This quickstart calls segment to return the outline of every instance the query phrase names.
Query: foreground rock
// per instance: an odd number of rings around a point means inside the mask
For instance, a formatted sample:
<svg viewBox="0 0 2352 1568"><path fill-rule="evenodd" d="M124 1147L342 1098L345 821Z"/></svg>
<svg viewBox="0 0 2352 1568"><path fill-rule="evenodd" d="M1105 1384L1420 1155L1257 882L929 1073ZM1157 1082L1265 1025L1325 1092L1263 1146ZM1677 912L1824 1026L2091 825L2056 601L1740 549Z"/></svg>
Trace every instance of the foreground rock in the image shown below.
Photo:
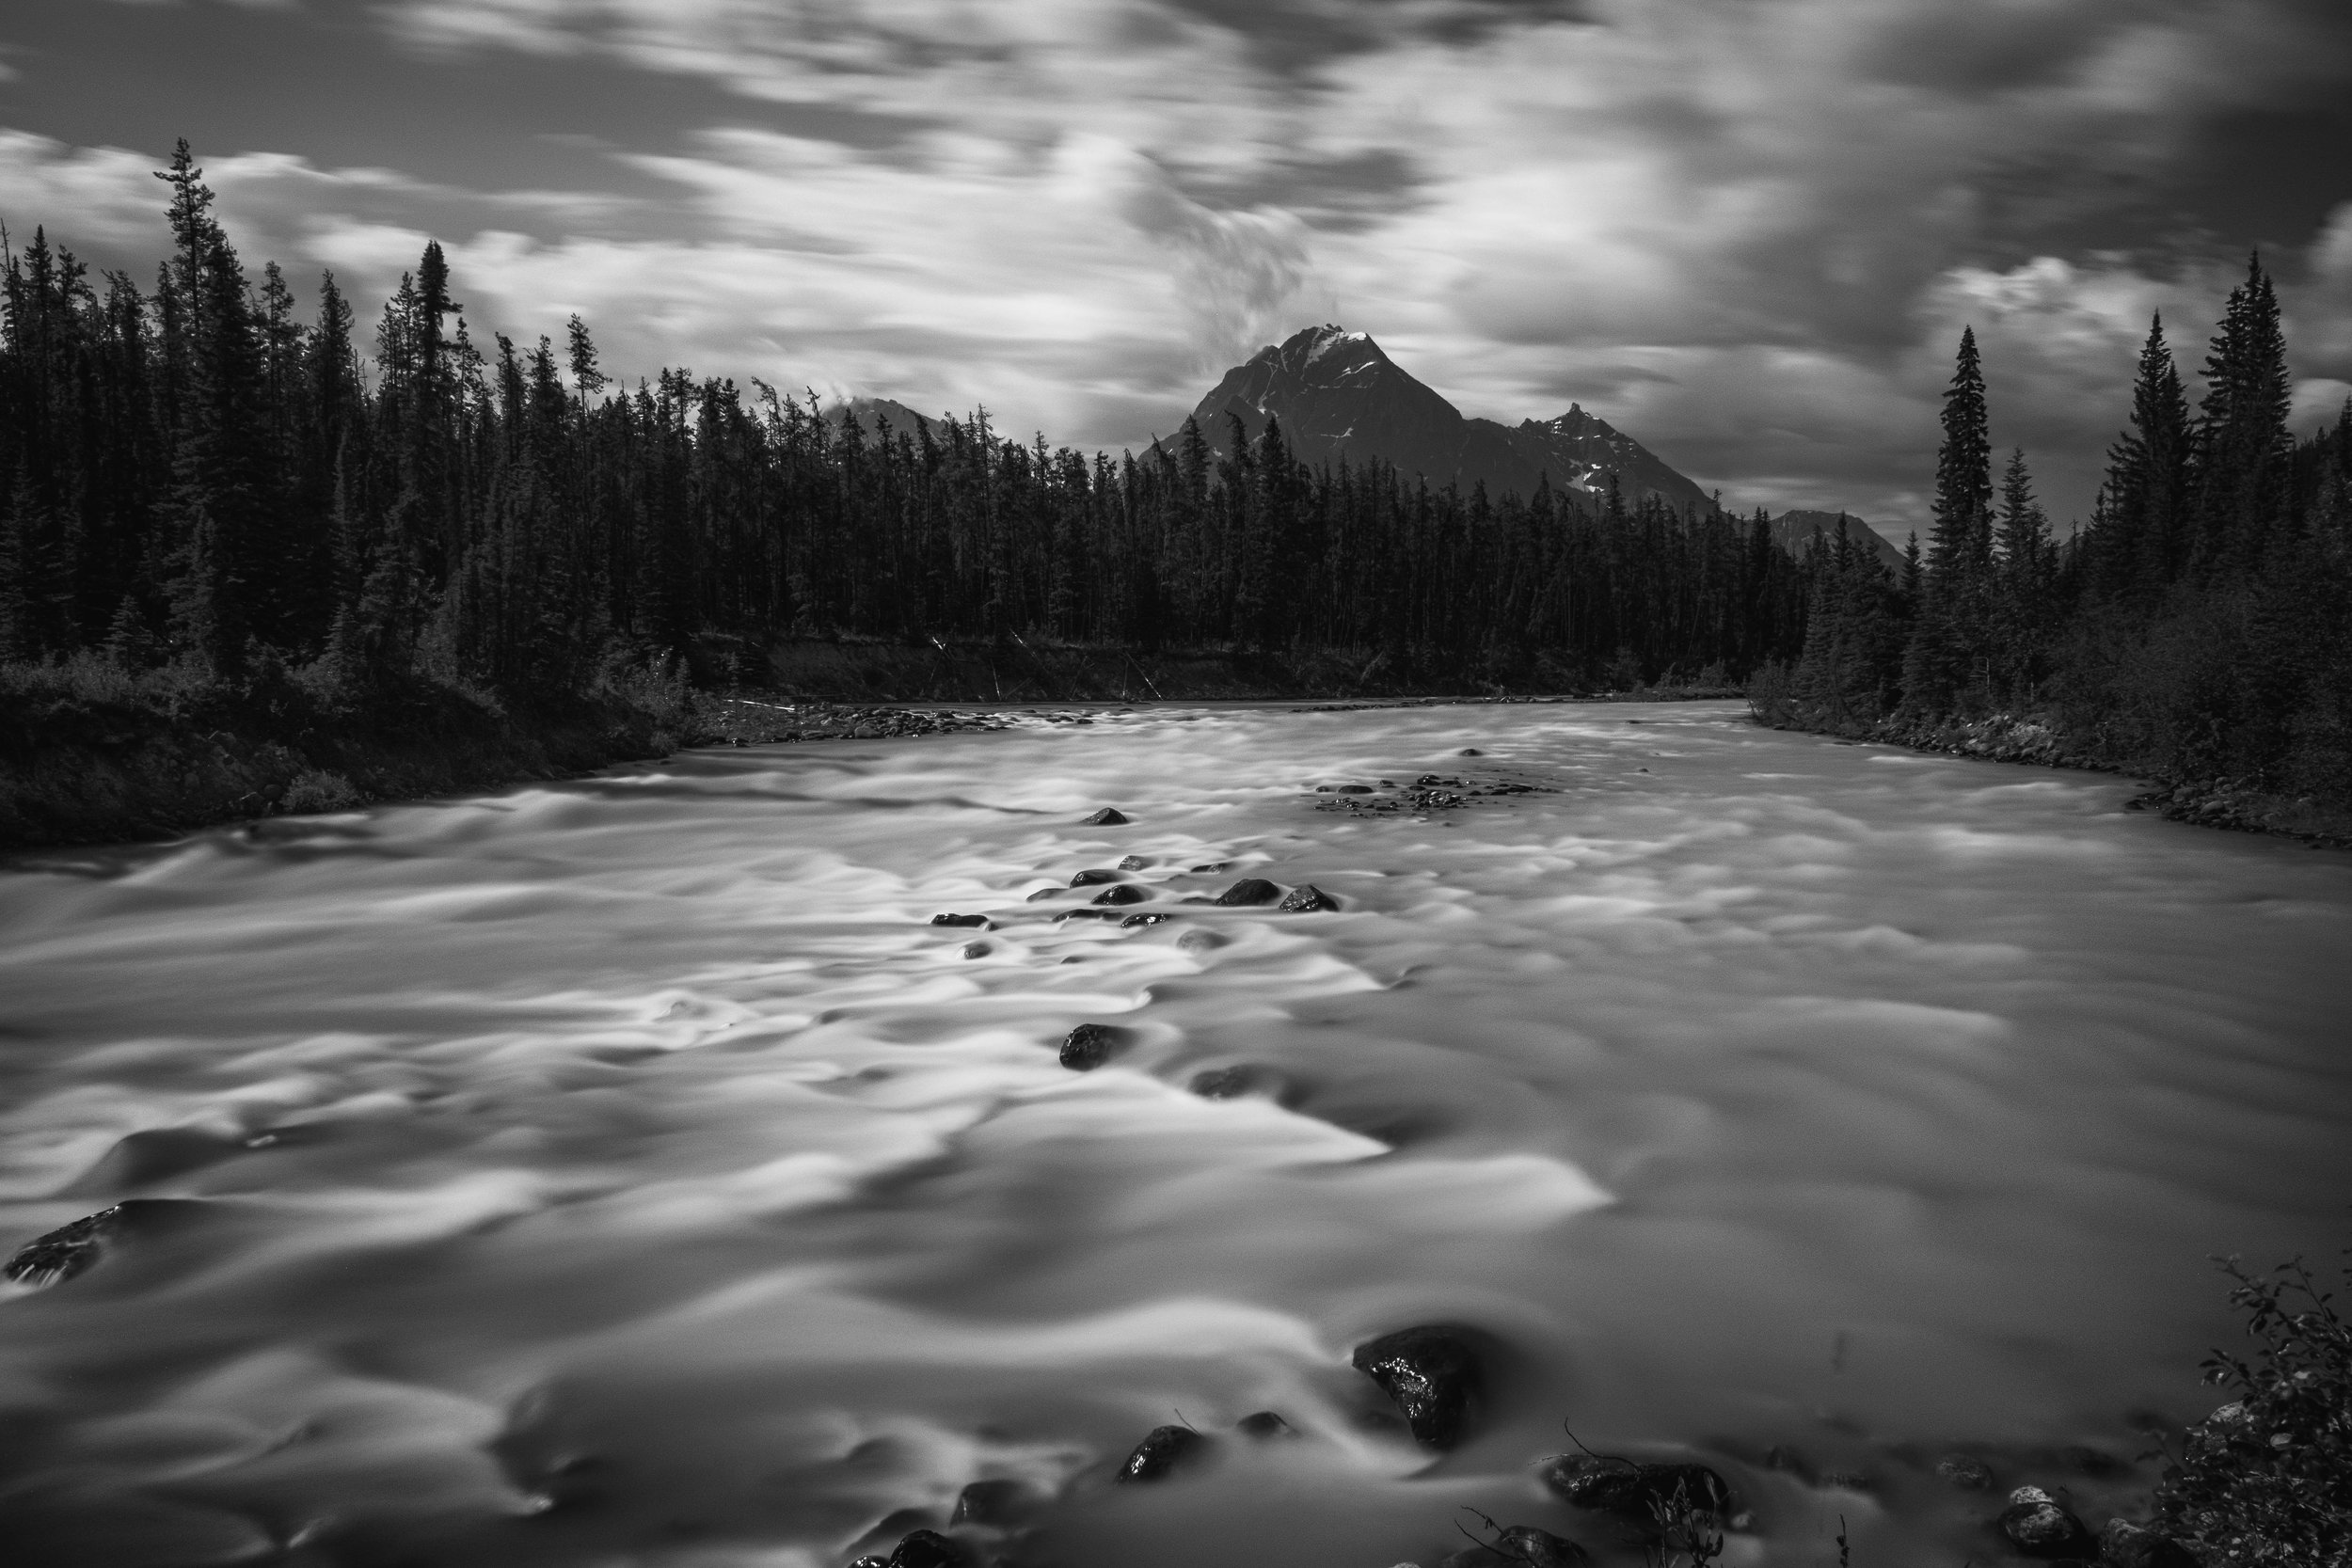
<svg viewBox="0 0 2352 1568"><path fill-rule="evenodd" d="M101 1260L109 1243L120 1234L129 1205L115 1205L40 1236L16 1252L4 1267L8 1279L38 1290L57 1284L82 1274Z"/></svg>
<svg viewBox="0 0 2352 1568"><path fill-rule="evenodd" d="M1722 1477L1708 1466L1688 1462L1648 1464L1592 1454L1575 1454L1555 1459L1543 1472L1544 1482L1573 1506L1603 1513L1647 1528L1654 1528L1661 1515L1695 1511L1725 1515L1731 1509L1731 1493Z"/></svg>
<svg viewBox="0 0 2352 1568"><path fill-rule="evenodd" d="M1399 1408L1417 1442L1442 1450L1455 1446L1463 1436L1471 1401L1480 1389L1481 1370L1479 1356L1468 1338L1456 1330L1438 1325L1419 1325L1384 1336L1356 1347L1351 1365L1372 1378Z"/></svg>
<svg viewBox="0 0 2352 1568"><path fill-rule="evenodd" d="M1262 879L1251 878L1240 879L1213 901L1219 907L1250 907L1274 902L1282 896L1281 891L1276 884Z"/></svg>
<svg viewBox="0 0 2352 1568"><path fill-rule="evenodd" d="M2118 1518L2109 1522L2099 1534L2099 1559L2113 1568L2199 1568L2198 1559L2177 1541L2154 1530Z"/></svg>
<svg viewBox="0 0 2352 1568"><path fill-rule="evenodd" d="M972 1525L999 1529L1017 1526L1033 1513L1041 1499L1035 1490L1018 1480L993 1479L973 1481L961 1489L951 1521L951 1525Z"/></svg>
<svg viewBox="0 0 2352 1568"><path fill-rule="evenodd" d="M964 927L988 928L990 924L985 915L944 912L932 916L930 923L933 926Z"/></svg>
<svg viewBox="0 0 2352 1568"><path fill-rule="evenodd" d="M1120 1032L1111 1026L1086 1022L1073 1027L1065 1037L1059 1052L1059 1061L1064 1068L1078 1071L1091 1070L1104 1063L1120 1041Z"/></svg>
<svg viewBox="0 0 2352 1568"><path fill-rule="evenodd" d="M1534 1526L1517 1525L1502 1528L1490 1542L1455 1553L1444 1560L1443 1568L1495 1568L1507 1563L1526 1564L1533 1568L1577 1568L1589 1560L1589 1554L1577 1544Z"/></svg>
<svg viewBox="0 0 2352 1568"><path fill-rule="evenodd" d="M1338 910L1337 901L1311 884L1303 884L1282 898L1278 906L1280 912L1313 912Z"/></svg>
<svg viewBox="0 0 2352 1568"><path fill-rule="evenodd" d="M1138 1444L1121 1466L1115 1480L1121 1483L1141 1483L1164 1480L1180 1468L1205 1456L1210 1446L1209 1438L1189 1427L1171 1425L1156 1428Z"/></svg>
<svg viewBox="0 0 2352 1568"><path fill-rule="evenodd" d="M2081 1521L2039 1486L2026 1485L2010 1493L2010 1505L1997 1519L1999 1530L2020 1555L2042 1560L2077 1559L2091 1556L2096 1547L2092 1536Z"/></svg>
<svg viewBox="0 0 2352 1568"><path fill-rule="evenodd" d="M1105 826L1127 825L1132 819L1115 808L1104 807L1084 819L1084 825Z"/></svg>
<svg viewBox="0 0 2352 1568"><path fill-rule="evenodd" d="M917 1529L903 1537L888 1559L866 1557L857 1559L850 1568L965 1568L975 1560L964 1545L952 1538L929 1529Z"/></svg>

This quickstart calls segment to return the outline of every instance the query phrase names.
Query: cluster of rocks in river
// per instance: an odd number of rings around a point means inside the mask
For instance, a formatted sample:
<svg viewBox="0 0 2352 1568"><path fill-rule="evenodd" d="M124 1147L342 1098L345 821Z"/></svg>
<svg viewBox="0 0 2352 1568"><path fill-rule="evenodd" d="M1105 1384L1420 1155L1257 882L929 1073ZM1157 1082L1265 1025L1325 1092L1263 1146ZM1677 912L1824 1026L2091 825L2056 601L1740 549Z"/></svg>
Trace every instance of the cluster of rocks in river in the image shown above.
<svg viewBox="0 0 2352 1568"><path fill-rule="evenodd" d="M1708 1530L1747 1528L1751 1519L1718 1469L1689 1460L1645 1462L1587 1451L1540 1460L1538 1477L1552 1497L1650 1552L1695 1521ZM1492 1378L1490 1342L1478 1329L1429 1323L1378 1336L1355 1346L1350 1363L1386 1395L1416 1446L1438 1454L1452 1450L1473 1435ZM902 1511L876 1529L898 1537L887 1555L859 1556L851 1568L1019 1568L1027 1532L1050 1512L1054 1495L1025 1481L1000 1477L977 1480L964 1488L949 1519L917 1524L921 1510ZM2038 1562L2095 1568L2201 1568L2191 1549L2158 1530L2119 1517L2093 1532L2058 1493L2028 1483L2011 1491L1991 1528L2008 1555ZM47 1290L73 1281L147 1228L145 1215L203 1207L185 1200L130 1199L57 1227L16 1250L0 1273L23 1290ZM1156 1426L1139 1440L1110 1474L1116 1485L1159 1485L1217 1462L1233 1441L1184 1423ZM1439 1568L1476 1568L1500 1561L1565 1568L1590 1560L1586 1547L1532 1523L1495 1524L1486 1541L1442 1559ZM1934 1463L1934 1474L1962 1492L1990 1492L1997 1481L1993 1468L1975 1454L1952 1453ZM1245 1448L1307 1436L1279 1412L1263 1409L1243 1418L1233 1429ZM1869 1488L1867 1477L1818 1477L1789 1450L1773 1449L1760 1467L1806 1476L1818 1484ZM1073 1031L1073 1043L1116 1040L1103 1025Z"/></svg>
<svg viewBox="0 0 2352 1568"><path fill-rule="evenodd" d="M1425 772L1406 785L1383 777L1375 785L1361 783L1329 784L1314 785L1314 794L1330 798L1312 801L1312 810L1330 813L1422 816L1465 808L1480 800L1553 792L1545 786L1509 780L1472 781Z"/></svg>

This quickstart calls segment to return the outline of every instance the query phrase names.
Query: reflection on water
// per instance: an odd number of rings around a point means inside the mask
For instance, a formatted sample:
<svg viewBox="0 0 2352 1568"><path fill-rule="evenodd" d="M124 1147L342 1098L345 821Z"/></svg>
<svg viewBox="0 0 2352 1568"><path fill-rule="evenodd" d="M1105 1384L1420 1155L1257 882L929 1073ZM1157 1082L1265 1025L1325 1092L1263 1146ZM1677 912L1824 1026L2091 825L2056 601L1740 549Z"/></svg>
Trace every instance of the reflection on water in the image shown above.
<svg viewBox="0 0 2352 1568"><path fill-rule="evenodd" d="M1936 1456L1972 1447L2010 1483L2062 1483L2094 1518L2146 1490L2136 1421L2199 1414L2196 1359L2230 1328L2206 1254L2328 1252L2345 1236L2352 863L2295 847L2125 816L2116 780L1891 752L1751 729L1727 705L1104 714L1094 726L683 756L655 771L36 863L0 881L0 1248L135 1196L103 1261L62 1285L0 1301L0 1514L37 1563L831 1564L946 1514L967 1481L1011 1477L1055 1496L1025 1561L1375 1568L1458 1549L1464 1505L1610 1547L1610 1536L1543 1493L1530 1462L1567 1445L1707 1458L1756 1515L1731 1560L1820 1563L1841 1514L1865 1562L1984 1560L1990 1502L1933 1478ZM1347 1352L1369 1335L1433 1320L1475 1325L1500 1348L1473 1437L1435 1464L1396 1432ZM1429 774L1545 786L1432 817L1312 812L1311 785ZM1226 1435L1208 1465L1157 1487L1109 1487L1108 1471L1149 1429L1181 1419L1211 1433L1271 1407L1304 1435L1263 1444ZM1032 895L1132 856L1156 926L1057 917L1099 890ZM1247 875L1326 889L1338 913L1187 904ZM1055 1048L1080 1021L1121 1026L1109 1065L1073 1074ZM1256 1069L1240 1098L1187 1093L1197 1073ZM988 914L987 931L929 925L944 911Z"/></svg>

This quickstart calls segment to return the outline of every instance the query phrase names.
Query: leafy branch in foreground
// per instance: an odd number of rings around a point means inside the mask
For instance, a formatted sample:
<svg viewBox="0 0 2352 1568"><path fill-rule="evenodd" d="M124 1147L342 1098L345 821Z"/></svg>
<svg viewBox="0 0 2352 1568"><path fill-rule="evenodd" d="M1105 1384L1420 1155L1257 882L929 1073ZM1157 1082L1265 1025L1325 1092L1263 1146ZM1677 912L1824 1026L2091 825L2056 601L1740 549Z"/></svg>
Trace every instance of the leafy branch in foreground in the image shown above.
<svg viewBox="0 0 2352 1568"><path fill-rule="evenodd" d="M2220 1265L2236 1283L2230 1298L2255 1346L2251 1358L2218 1350L2203 1363L2206 1382L2230 1387L2236 1396L2190 1428L2156 1495L2165 1529L2193 1544L2208 1568L2337 1568L2352 1559L2352 1328L2299 1257L2263 1275L2249 1274L2234 1256Z"/></svg>

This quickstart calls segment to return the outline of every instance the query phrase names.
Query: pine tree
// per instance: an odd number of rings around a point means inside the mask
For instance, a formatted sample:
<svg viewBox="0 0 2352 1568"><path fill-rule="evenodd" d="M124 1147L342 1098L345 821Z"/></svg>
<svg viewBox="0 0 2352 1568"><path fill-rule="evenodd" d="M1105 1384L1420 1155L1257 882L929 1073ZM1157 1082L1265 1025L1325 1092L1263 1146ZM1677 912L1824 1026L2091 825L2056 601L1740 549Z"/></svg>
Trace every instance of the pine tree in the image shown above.
<svg viewBox="0 0 2352 1568"><path fill-rule="evenodd" d="M1991 446L1984 382L1973 328L1964 328L1944 404L1931 528L1920 606L1904 665L1904 705L1922 716L1947 713L1983 697L1990 656L1993 562Z"/></svg>
<svg viewBox="0 0 2352 1568"><path fill-rule="evenodd" d="M2280 310L2273 286L2257 255L2250 261L2248 278L2231 295L2205 366L2207 391L2201 403L2198 429L2198 533L2195 557L2206 568L2246 569L2259 558L2273 537L2286 531L2291 501L2292 438L2287 424L2291 395Z"/></svg>
<svg viewBox="0 0 2352 1568"><path fill-rule="evenodd" d="M2141 351L2133 397L2131 427L2111 448L2102 510L2090 542L2096 588L2105 595L2143 601L2174 579L2182 569L2190 541L2187 515L2193 441L2186 397L2157 314Z"/></svg>

